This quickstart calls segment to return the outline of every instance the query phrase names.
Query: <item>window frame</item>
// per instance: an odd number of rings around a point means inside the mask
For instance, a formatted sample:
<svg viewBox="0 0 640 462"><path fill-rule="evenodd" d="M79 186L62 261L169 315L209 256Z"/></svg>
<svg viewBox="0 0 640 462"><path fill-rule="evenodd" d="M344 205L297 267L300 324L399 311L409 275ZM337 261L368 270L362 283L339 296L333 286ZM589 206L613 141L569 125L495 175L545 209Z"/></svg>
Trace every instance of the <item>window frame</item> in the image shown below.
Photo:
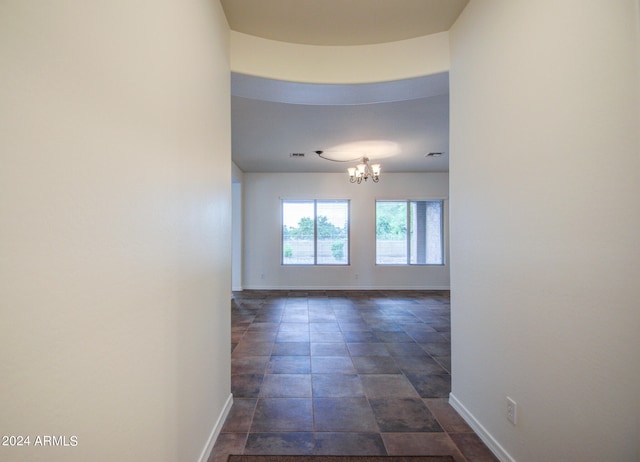
<svg viewBox="0 0 640 462"><path fill-rule="evenodd" d="M280 265L284 267L312 267L316 266L321 267L341 267L350 266L351 242L350 234L351 232L351 203L350 199L280 199L280 210ZM284 250L285 246L284 219L284 204L287 203L304 203L313 202L313 220L314 224L313 231L313 263L285 263L285 259ZM317 214L319 201L321 203L346 203L346 242L347 246L346 259L346 263L318 263L318 218Z"/></svg>
<svg viewBox="0 0 640 462"><path fill-rule="evenodd" d="M446 266L446 262L445 209L446 199L439 198L433 199L375 199L374 212L374 243L375 251L374 260L376 266L391 267L391 266L406 267L441 267ZM440 247L441 263L412 263L411 243L412 239L411 232L412 225L411 214L411 204L419 202L440 202ZM378 234L377 230L378 224L378 203L387 202L404 203L406 207L406 213L405 222L406 232L405 236L406 244L406 263L378 263Z"/></svg>

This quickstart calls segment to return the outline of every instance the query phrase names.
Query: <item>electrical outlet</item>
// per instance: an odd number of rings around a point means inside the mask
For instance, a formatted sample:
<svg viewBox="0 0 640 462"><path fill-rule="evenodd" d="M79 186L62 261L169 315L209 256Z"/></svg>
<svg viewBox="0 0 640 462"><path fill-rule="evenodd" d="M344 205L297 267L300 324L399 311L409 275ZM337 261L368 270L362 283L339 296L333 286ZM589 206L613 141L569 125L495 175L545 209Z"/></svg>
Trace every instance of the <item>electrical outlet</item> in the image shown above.
<svg viewBox="0 0 640 462"><path fill-rule="evenodd" d="M506 415L508 420L514 425L516 425L517 421L517 404L512 398L508 397L507 396L507 400Z"/></svg>

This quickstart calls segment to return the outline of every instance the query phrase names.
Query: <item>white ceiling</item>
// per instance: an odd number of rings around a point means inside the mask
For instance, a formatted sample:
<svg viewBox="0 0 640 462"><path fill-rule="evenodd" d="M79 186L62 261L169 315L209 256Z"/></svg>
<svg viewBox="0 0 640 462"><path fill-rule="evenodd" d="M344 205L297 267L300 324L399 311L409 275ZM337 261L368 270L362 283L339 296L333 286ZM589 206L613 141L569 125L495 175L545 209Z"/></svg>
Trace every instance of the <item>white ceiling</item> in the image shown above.
<svg viewBox="0 0 640 462"><path fill-rule="evenodd" d="M232 74L232 159L245 172L342 172L354 163L333 162L319 158L314 152L320 150L333 157L352 158L366 156L382 164L383 172L429 171L448 171L449 127L448 74L441 74L402 81L355 85L317 85L277 81ZM346 45L379 43L410 38L448 30L466 4L468 0L220 0L232 30L275 40L321 45ZM424 157L431 152L444 152L441 157ZM303 158L291 158L290 153L305 153Z"/></svg>
<svg viewBox="0 0 640 462"><path fill-rule="evenodd" d="M232 30L264 38L286 42L317 45L357 45L381 43L402 40L449 30L469 0L220 0Z"/></svg>

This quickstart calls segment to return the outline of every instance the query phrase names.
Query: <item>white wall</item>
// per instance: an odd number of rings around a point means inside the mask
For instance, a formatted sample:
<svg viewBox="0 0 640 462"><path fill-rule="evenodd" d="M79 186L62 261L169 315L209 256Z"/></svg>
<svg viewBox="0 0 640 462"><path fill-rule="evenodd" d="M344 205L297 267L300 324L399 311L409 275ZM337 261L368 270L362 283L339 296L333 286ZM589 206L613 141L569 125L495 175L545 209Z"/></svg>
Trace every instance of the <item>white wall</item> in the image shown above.
<svg viewBox="0 0 640 462"><path fill-rule="evenodd" d="M385 288L406 289L447 289L449 285L449 266L409 267L388 267L375 265L375 199L448 199L448 173L383 173L379 183L350 184L346 173L330 173L244 173L244 269L243 280L245 289L381 289ZM351 208L351 253L349 266L306 267L281 265L281 199L349 199ZM445 212L446 226L449 212Z"/></svg>
<svg viewBox="0 0 640 462"><path fill-rule="evenodd" d="M243 172L232 162L232 250L232 290L242 290L242 246L243 242L242 229L242 213L243 209L242 202L242 192Z"/></svg>
<svg viewBox="0 0 640 462"><path fill-rule="evenodd" d="M451 260L453 385L452 402L472 420L505 461L640 460L638 423L640 311L638 303L640 206L638 1L630 0L512 2L508 0L471 1L451 31ZM506 395L518 402L518 424L513 427L506 419Z"/></svg>
<svg viewBox="0 0 640 462"><path fill-rule="evenodd" d="M0 434L31 436L31 447L0 448L0 460L14 461L196 461L206 452L230 398L229 317L230 265L230 149L228 27L218 1L65 1L3 0L0 7L0 233ZM77 436L77 447L33 447L37 435Z"/></svg>

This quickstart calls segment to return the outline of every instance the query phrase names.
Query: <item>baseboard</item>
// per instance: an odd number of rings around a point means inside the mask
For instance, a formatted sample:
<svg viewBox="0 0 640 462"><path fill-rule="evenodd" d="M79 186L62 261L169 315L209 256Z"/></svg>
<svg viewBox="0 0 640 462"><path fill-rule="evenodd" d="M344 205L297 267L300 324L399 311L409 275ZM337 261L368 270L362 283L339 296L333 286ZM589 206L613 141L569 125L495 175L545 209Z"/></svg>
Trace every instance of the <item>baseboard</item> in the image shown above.
<svg viewBox="0 0 640 462"><path fill-rule="evenodd" d="M514 458L510 455L486 429L452 393L449 394L449 404L453 407L480 438L496 457L502 462L516 462Z"/></svg>
<svg viewBox="0 0 640 462"><path fill-rule="evenodd" d="M229 413L233 403L233 396L234 395L230 394L212 430L205 446L198 460L200 462L207 462L226 419Z"/></svg>
<svg viewBox="0 0 640 462"><path fill-rule="evenodd" d="M325 285L316 287L310 286L277 286L255 285L248 285L243 287L243 290L289 290L293 291L332 290L353 290L357 291L378 290L429 290L446 291L450 290L450 286L446 285L416 286L381 286L383 285L371 286L352 285L346 286L327 286Z"/></svg>

